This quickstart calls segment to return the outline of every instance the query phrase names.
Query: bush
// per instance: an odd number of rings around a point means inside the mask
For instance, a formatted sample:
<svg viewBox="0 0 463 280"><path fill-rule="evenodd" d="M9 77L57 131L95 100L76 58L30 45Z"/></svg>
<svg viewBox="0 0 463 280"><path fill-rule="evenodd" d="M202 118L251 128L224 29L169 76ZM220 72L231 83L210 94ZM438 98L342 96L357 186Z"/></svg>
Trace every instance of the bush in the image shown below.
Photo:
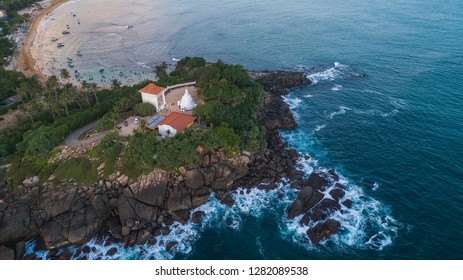
<svg viewBox="0 0 463 280"><path fill-rule="evenodd" d="M64 179L69 179L73 178L75 182L89 186L94 183L98 181L97 168L93 166L92 162L87 159L81 158L71 158L65 162L57 169L56 173L55 181L57 182Z"/></svg>
<svg viewBox="0 0 463 280"><path fill-rule="evenodd" d="M135 105L134 109L137 114L144 117L145 116L150 116L155 114L156 113L156 109L155 108L152 104L148 103L139 103Z"/></svg>

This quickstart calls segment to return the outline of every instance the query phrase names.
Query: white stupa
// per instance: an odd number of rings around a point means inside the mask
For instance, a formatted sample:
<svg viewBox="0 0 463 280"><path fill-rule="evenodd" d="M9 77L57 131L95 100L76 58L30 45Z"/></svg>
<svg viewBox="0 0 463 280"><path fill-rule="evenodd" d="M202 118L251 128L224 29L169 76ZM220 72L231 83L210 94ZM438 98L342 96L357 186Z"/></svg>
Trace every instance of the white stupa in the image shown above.
<svg viewBox="0 0 463 280"><path fill-rule="evenodd" d="M196 106L196 104L192 96L189 94L188 89L185 89L185 92L181 99L179 104L181 112L182 111L188 111L193 110Z"/></svg>

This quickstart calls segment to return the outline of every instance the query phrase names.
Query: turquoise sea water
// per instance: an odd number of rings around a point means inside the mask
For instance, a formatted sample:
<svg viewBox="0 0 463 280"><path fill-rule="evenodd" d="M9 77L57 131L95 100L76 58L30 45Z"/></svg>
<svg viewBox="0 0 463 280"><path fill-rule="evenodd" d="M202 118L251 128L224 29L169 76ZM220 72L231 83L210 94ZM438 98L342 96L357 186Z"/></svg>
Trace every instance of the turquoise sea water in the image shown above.
<svg viewBox="0 0 463 280"><path fill-rule="evenodd" d="M286 99L295 114L299 127L296 131L282 133L284 138L301 153L311 154L312 160L301 162L301 168L308 173L317 168L334 168L341 174L348 188L347 196L354 201L353 209L332 215L343 224L340 234L324 244L313 246L304 235L306 229L285 218L285 209L297 194L283 184L276 191L268 193L255 190L250 194L237 194L234 208L221 206L213 199L201 208L207 213L201 226L178 226L164 241L176 240L180 242L174 254L168 253L160 246L141 246L124 250L120 245L97 245L95 241L88 243L98 249L89 258L105 257L106 251L112 246L120 248L114 258L242 259L463 259L463 202L463 74L463 1L421 1L417 0L367 1L246 1L137 1L137 7L125 1L114 1L116 6L126 7L127 20L118 16L112 21L135 26L122 32L137 31L129 46L122 50L114 46L114 54L129 53L133 60L149 65L175 57L202 56L209 60L221 59L228 63L241 64L252 70L271 69L304 70L315 85L294 89ZM68 5L63 12L78 11L80 5L85 6L85 0ZM150 10L151 17L130 17ZM87 35L83 34L75 39L84 42ZM285 193L285 200L278 199L278 193ZM114 60L126 59L121 55L115 55ZM145 31L136 28L141 25L146 26ZM141 51L143 45L150 51Z"/></svg>

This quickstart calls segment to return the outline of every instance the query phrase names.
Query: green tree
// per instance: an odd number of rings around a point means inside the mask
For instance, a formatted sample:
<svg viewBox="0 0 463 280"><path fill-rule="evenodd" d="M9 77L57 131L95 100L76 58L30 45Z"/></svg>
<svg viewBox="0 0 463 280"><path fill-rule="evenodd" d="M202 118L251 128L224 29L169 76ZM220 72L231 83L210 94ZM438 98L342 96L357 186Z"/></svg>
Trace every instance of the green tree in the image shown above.
<svg viewBox="0 0 463 280"><path fill-rule="evenodd" d="M159 81L163 81L167 79L168 75L167 71L168 67L167 63L166 62L162 62L161 64L155 66L155 74L157 78Z"/></svg>

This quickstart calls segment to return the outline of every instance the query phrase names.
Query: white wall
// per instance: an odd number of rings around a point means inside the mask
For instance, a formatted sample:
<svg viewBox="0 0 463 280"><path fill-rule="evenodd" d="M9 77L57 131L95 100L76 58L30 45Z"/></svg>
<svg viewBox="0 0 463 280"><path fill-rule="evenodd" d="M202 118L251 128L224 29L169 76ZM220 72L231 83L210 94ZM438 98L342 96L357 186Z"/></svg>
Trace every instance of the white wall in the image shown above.
<svg viewBox="0 0 463 280"><path fill-rule="evenodd" d="M146 103L150 103L155 106L156 110L159 111L160 109L158 103L158 96L156 95L144 93L141 93L142 97L142 101Z"/></svg>

